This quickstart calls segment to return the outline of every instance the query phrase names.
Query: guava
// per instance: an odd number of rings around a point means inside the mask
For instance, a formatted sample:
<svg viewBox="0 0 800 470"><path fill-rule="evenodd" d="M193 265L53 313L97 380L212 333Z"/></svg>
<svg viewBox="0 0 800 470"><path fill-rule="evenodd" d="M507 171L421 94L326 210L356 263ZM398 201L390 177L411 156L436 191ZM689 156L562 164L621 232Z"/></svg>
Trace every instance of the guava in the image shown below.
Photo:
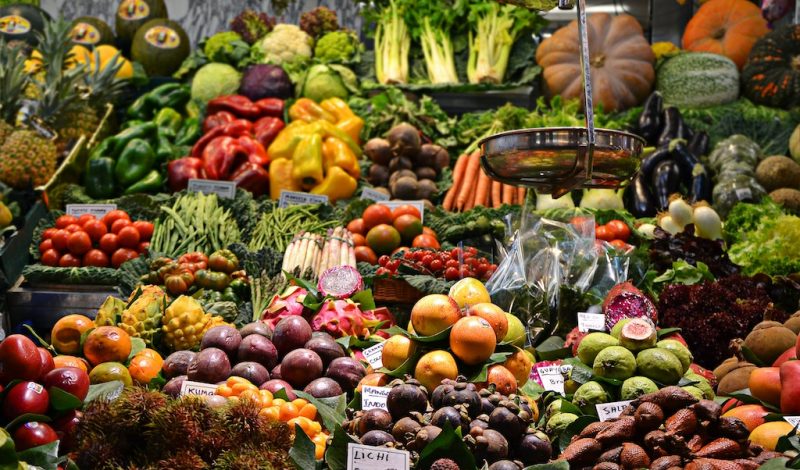
<svg viewBox="0 0 800 470"><path fill-rule="evenodd" d="M692 395L699 400L701 400L705 398L705 396L702 390L701 390L695 386L685 386L680 388L688 392Z"/></svg>
<svg viewBox="0 0 800 470"><path fill-rule="evenodd" d="M597 355L604 349L610 346L616 346L620 343L615 338L608 334L599 332L589 334L583 338L578 347L577 354L578 358L585 364L592 365Z"/></svg>
<svg viewBox="0 0 800 470"><path fill-rule="evenodd" d="M549 404L547 408L545 413L548 418L548 420L554 416L561 413L562 399L557 399Z"/></svg>
<svg viewBox="0 0 800 470"><path fill-rule="evenodd" d="M621 400L632 400L637 398L640 396L658 391L658 386L651 380L645 377L639 376L635 376L625 380L622 384L620 392Z"/></svg>
<svg viewBox="0 0 800 470"><path fill-rule="evenodd" d="M613 327L610 332L611 336L618 340L620 339L621 332L624 325L631 321L633 318L623 318L616 323Z"/></svg>
<svg viewBox="0 0 800 470"><path fill-rule="evenodd" d="M689 349L677 340L671 339L666 339L659 342L655 345L659 348L665 349L673 353L680 361L682 365L684 374L688 371L693 360L693 356Z"/></svg>
<svg viewBox="0 0 800 470"><path fill-rule="evenodd" d="M636 370L637 365L636 360L632 352L621 346L611 346L602 350L595 358L593 365L593 373L598 376L606 378L623 380L632 376Z"/></svg>
<svg viewBox="0 0 800 470"><path fill-rule="evenodd" d="M712 387L706 378L695 373L691 369L683 375L684 379L694 382L692 386L700 389L703 393L705 399L713 400L716 396Z"/></svg>
<svg viewBox="0 0 800 470"><path fill-rule="evenodd" d="M625 323L620 332L619 341L620 345L634 352L636 352L656 346L657 337L656 330L648 320L642 319L633 319Z"/></svg>
<svg viewBox="0 0 800 470"><path fill-rule="evenodd" d="M564 431L571 423L578 419L578 416L572 413L559 413L552 416L547 422L546 426L546 430L547 434L551 436L559 433Z"/></svg>
<svg viewBox="0 0 800 470"><path fill-rule="evenodd" d="M597 411L594 405L608 402L609 398L606 391L598 382L590 381L580 386L574 393L572 403L579 407L584 413L597 416Z"/></svg>
<svg viewBox="0 0 800 470"><path fill-rule="evenodd" d="M644 376L662 384L673 385L679 381L683 374L683 367L679 359L673 353L666 349L660 348L652 348L639 352L636 358L636 364L640 375Z"/></svg>

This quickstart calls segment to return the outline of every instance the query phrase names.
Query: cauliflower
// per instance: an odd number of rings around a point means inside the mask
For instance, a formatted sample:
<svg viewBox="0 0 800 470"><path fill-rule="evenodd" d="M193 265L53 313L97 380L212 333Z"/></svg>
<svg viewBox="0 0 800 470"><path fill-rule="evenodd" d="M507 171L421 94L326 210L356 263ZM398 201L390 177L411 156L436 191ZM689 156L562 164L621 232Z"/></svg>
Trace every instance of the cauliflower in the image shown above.
<svg viewBox="0 0 800 470"><path fill-rule="evenodd" d="M228 57L234 53L234 48L237 41L243 41L241 36L237 33L231 31L227 31L214 34L206 41L203 52L212 62L227 62ZM246 48L248 46L244 45L242 46Z"/></svg>
<svg viewBox="0 0 800 470"><path fill-rule="evenodd" d="M312 55L313 39L297 26L288 24L279 24L259 42L255 45L264 56L261 63L271 63L279 65L286 63L300 61L310 59Z"/></svg>
<svg viewBox="0 0 800 470"><path fill-rule="evenodd" d="M346 31L335 31L324 35L320 38L315 47L314 56L318 59L323 62L345 63L354 58L360 46L360 44L354 33Z"/></svg>

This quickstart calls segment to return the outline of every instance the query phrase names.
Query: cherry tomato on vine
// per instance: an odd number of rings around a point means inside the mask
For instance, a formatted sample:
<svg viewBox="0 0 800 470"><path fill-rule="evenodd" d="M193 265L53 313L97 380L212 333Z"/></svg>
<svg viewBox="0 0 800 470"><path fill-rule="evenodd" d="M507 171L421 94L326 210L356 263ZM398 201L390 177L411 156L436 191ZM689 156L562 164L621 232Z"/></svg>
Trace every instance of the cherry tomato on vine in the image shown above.
<svg viewBox="0 0 800 470"><path fill-rule="evenodd" d="M627 224L620 220L613 220L605 224L614 236L614 238L627 242L630 236L631 231Z"/></svg>

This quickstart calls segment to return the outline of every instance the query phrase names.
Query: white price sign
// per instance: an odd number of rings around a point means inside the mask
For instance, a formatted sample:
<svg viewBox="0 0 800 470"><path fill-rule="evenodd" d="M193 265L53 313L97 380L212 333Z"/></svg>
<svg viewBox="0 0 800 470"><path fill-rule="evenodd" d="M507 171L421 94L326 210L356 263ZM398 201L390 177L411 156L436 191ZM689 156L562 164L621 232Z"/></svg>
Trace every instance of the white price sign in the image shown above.
<svg viewBox="0 0 800 470"><path fill-rule="evenodd" d="M328 203L328 195L320 195L301 192L282 190L280 194L279 205L280 208L284 208L295 205L324 204Z"/></svg>
<svg viewBox="0 0 800 470"><path fill-rule="evenodd" d="M564 395L565 393L564 387L565 379L565 375L571 371L572 366L566 365L560 366L556 365L554 366L538 367L537 370L543 388L548 391L552 391Z"/></svg>
<svg viewBox="0 0 800 470"><path fill-rule="evenodd" d="M231 181L196 179L189 179L187 190L191 192L199 192L205 194L217 194L217 197L231 199L235 198L236 190L236 183Z"/></svg>
<svg viewBox="0 0 800 470"><path fill-rule="evenodd" d="M207 396L211 396L216 395L216 391L217 387L215 384L210 384L186 380L182 384L180 392L180 396L188 395Z"/></svg>
<svg viewBox="0 0 800 470"><path fill-rule="evenodd" d="M600 421L604 421L615 418L619 417L624 410L631 402L631 400L623 401L600 404L595 405L598 412L598 416Z"/></svg>
<svg viewBox="0 0 800 470"><path fill-rule="evenodd" d="M797 427L800 425L800 416L784 416L784 420L791 424L792 426Z"/></svg>
<svg viewBox="0 0 800 470"><path fill-rule="evenodd" d="M365 411L371 409L382 409L388 411L387 404L387 398L391 387L380 387L366 386L366 385L362 387L361 398L361 408Z"/></svg>
<svg viewBox="0 0 800 470"><path fill-rule="evenodd" d="M97 218L101 218L109 212L117 209L117 204L66 204L66 213L71 216L78 217L87 214L93 215Z"/></svg>
<svg viewBox="0 0 800 470"><path fill-rule="evenodd" d="M352 443L348 444L347 466L347 470L409 470L410 466L410 454L408 451L393 449L385 447L376 447Z"/></svg>
<svg viewBox="0 0 800 470"><path fill-rule="evenodd" d="M377 202L383 201L387 201L391 198L389 195L380 191L370 188L363 188L361 194L360 199L366 199L371 200Z"/></svg>
<svg viewBox="0 0 800 470"><path fill-rule="evenodd" d="M385 345L385 341L382 342L363 350L362 352L365 358L372 368L375 370L379 369L383 367L382 360L382 351Z"/></svg>
<svg viewBox="0 0 800 470"><path fill-rule="evenodd" d="M601 313L579 312L578 315L578 328L580 332L599 331L606 331L605 320L605 316Z"/></svg>
<svg viewBox="0 0 800 470"><path fill-rule="evenodd" d="M398 207L404 205L410 205L416 207L419 211L421 216L420 221L424 223L424 214L425 206L424 201L420 200L408 200L406 201L397 200L393 201L381 201L377 203L388 207L393 210Z"/></svg>

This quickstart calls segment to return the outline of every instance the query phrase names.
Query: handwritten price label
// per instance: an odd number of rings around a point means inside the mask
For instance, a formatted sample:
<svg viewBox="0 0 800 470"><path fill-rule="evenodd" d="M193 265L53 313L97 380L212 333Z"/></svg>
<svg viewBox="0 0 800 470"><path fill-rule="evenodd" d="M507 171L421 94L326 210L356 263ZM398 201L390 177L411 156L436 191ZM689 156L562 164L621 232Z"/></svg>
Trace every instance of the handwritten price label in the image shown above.
<svg viewBox="0 0 800 470"><path fill-rule="evenodd" d="M109 212L117 209L117 204L67 204L66 209L67 215L78 217L82 215L89 214L94 216L97 218L101 218Z"/></svg>
<svg viewBox="0 0 800 470"><path fill-rule="evenodd" d="M376 447L352 443L348 444L347 466L347 470L408 470L410 467L410 453L407 451L387 448L385 447Z"/></svg>
<svg viewBox="0 0 800 470"><path fill-rule="evenodd" d="M537 367L537 369L542 387L546 390L555 392L564 395L565 393L564 386L566 374L567 376L573 367L568 365L560 366L556 366Z"/></svg>
<svg viewBox="0 0 800 470"><path fill-rule="evenodd" d="M360 199L366 199L371 200L377 202L383 201L387 201L391 198L389 195L371 188L363 188L361 194Z"/></svg>
<svg viewBox="0 0 800 470"><path fill-rule="evenodd" d="M385 342L382 342L361 351L367 361L372 367L375 370L379 369L383 367L382 360L382 351L385 345Z"/></svg>
<svg viewBox="0 0 800 470"><path fill-rule="evenodd" d="M598 412L598 416L600 421L604 421L615 418L619 417L624 410L631 402L630 400L628 401L623 401L600 404L595 405Z"/></svg>
<svg viewBox="0 0 800 470"><path fill-rule="evenodd" d="M601 313L579 312L578 315L578 328L580 332L599 331L606 331L605 322L605 316Z"/></svg>
<svg viewBox="0 0 800 470"><path fill-rule="evenodd" d="M324 204L328 203L328 195L320 195L301 192L297 192L282 190L280 194L279 205L280 208L284 208L295 205Z"/></svg>
<svg viewBox="0 0 800 470"><path fill-rule="evenodd" d="M180 395L182 396L187 395L208 396L212 396L216 394L217 385L191 381L185 380L181 386Z"/></svg>
<svg viewBox="0 0 800 470"><path fill-rule="evenodd" d="M366 386L366 385L362 387L361 397L362 403L362 410L379 409L388 410L387 405L387 398L391 387L380 387Z"/></svg>
<svg viewBox="0 0 800 470"><path fill-rule="evenodd" d="M420 221L424 223L424 214L425 206L424 201L420 200L410 200L404 201L399 200L395 201L379 201L378 204L384 205L388 207L393 210L398 207L404 205L411 205L415 207L419 210L421 216Z"/></svg>

